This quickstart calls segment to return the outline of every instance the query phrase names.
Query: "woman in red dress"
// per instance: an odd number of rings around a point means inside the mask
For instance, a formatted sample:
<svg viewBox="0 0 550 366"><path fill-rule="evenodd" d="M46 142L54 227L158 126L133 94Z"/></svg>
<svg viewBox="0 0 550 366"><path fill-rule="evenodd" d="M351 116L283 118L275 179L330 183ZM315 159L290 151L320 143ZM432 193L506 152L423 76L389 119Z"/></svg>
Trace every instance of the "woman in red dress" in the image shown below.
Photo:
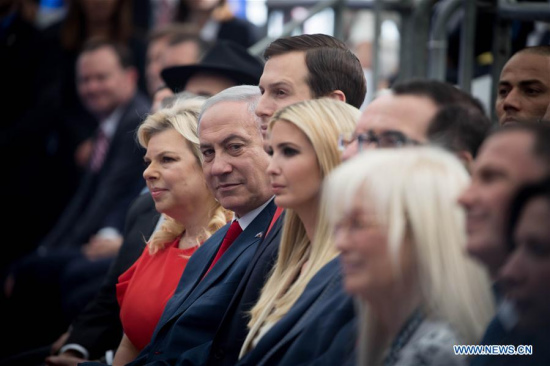
<svg viewBox="0 0 550 366"><path fill-rule="evenodd" d="M138 130L139 143L147 149L144 160L147 167L143 174L158 211L163 214L165 220L161 228L154 233L140 258L128 270L120 276L117 286L117 295L121 309L120 315L124 330L124 335L115 356L114 365L126 364L135 358L148 343L167 302L174 293L189 258L194 252L211 234L224 225L230 218L230 213L222 208L207 188L201 166L202 160L197 132L197 120L204 99L194 98L177 103L174 107L163 109L148 117Z"/></svg>

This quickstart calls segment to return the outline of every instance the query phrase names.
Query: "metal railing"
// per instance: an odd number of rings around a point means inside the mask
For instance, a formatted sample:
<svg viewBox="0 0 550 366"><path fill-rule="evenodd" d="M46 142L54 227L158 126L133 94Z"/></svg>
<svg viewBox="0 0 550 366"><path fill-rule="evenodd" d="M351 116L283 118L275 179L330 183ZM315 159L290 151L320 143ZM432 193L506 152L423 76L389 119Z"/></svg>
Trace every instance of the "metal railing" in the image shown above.
<svg viewBox="0 0 550 366"><path fill-rule="evenodd" d="M285 25L279 37L289 36L307 20L325 9L332 8L335 14L334 35L342 40L343 14L344 9L371 9L374 15L374 35L372 51L372 68L373 84L377 86L379 77L379 63L381 11L393 11L398 13L401 19L400 30L400 49L398 81L424 77L444 81L446 77L446 61L448 45L447 24L457 11L464 11L462 24L459 63L459 87L470 93L474 69L474 45L476 30L476 18L478 7L489 6L488 3L471 0L447 0L440 3L430 22L433 0L420 0L415 3L409 0L386 2L382 0L363 1L343 0L310 1L304 0L290 1L278 0L267 3L274 9L289 11L296 6L310 7L306 17L299 20L292 20ZM501 71L511 52L511 20L535 21L550 21L550 5L542 3L525 2L519 3L515 0L500 0L489 9L497 15L494 26L492 53L493 57L492 76L494 85L498 79ZM266 37L248 49L253 55L260 55L274 38ZM496 97L496 85L492 86L491 105L493 105ZM494 115L494 109L490 112Z"/></svg>

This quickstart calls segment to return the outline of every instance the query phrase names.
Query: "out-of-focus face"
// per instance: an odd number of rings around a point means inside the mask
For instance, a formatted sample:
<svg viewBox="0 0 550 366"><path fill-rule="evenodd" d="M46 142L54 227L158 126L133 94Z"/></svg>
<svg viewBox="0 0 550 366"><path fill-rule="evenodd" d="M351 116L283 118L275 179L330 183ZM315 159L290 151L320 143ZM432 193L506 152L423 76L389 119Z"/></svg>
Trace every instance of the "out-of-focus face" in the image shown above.
<svg viewBox="0 0 550 366"><path fill-rule="evenodd" d="M496 104L496 112L500 125L525 121L530 121L539 119L543 117L550 102L550 56L546 56L532 53L520 53L515 55L507 62L502 71L499 82Z"/></svg>
<svg viewBox="0 0 550 366"><path fill-rule="evenodd" d="M525 328L537 330L548 329L550 324L550 205L548 198L539 197L531 200L525 207L514 233L515 249L500 272L500 278L503 284L505 295L514 302L519 313L520 325Z"/></svg>
<svg viewBox="0 0 550 366"><path fill-rule="evenodd" d="M523 131L512 131L505 133L501 133L489 138L483 145L473 167L471 184L459 199L460 204L464 206L467 212L468 252L486 265L493 278L506 259L507 254L505 232L506 215L511 198L520 185L539 179L545 171L543 166L532 153L534 138L530 133Z"/></svg>
<svg viewBox="0 0 550 366"><path fill-rule="evenodd" d="M235 82L228 78L219 75L203 73L197 73L191 76L185 86L185 90L200 96L210 97L222 91L223 90L236 85Z"/></svg>
<svg viewBox="0 0 550 366"><path fill-rule="evenodd" d="M156 91L153 96L153 102L151 108L151 112L154 113L160 109L162 105L163 100L174 95L173 91L168 87L164 87Z"/></svg>
<svg viewBox="0 0 550 366"><path fill-rule="evenodd" d="M313 95L307 83L307 79L309 74L305 60L305 52L297 51L272 57L265 64L263 73L259 81L259 85L262 95L256 109L256 115L260 117L262 121L262 128L265 136L269 120L274 113L281 108L300 101L313 99Z"/></svg>
<svg viewBox="0 0 550 366"><path fill-rule="evenodd" d="M116 7L120 0L77 0L81 3L85 18L88 22L95 23L101 23L106 22L111 20L114 14Z"/></svg>
<svg viewBox="0 0 550 366"><path fill-rule="evenodd" d="M166 68L176 66L182 66L194 64L198 63L199 57L199 48L196 42L190 40L188 41L182 42L175 45L170 45L165 48L163 55L162 64L162 68Z"/></svg>
<svg viewBox="0 0 550 366"><path fill-rule="evenodd" d="M270 144L273 154L267 172L270 178L272 190L276 197L275 202L278 207L290 208L299 212L305 210L317 210L322 178L316 154L312 144L304 133L292 123L281 120L275 123L270 136Z"/></svg>
<svg viewBox="0 0 550 366"><path fill-rule="evenodd" d="M387 229L378 222L374 208L366 204L363 195L359 194L352 207L337 224L335 230L335 240L336 246L341 252L340 258L344 275L344 285L347 292L360 297L364 301L372 301L378 298L385 298L389 295L393 295L402 282L399 278L412 278L413 265L411 244L407 242L402 245L399 252L399 260L401 264L402 277L394 273L395 264L393 263L388 245Z"/></svg>
<svg viewBox="0 0 550 366"><path fill-rule="evenodd" d="M144 159L147 166L143 174L150 192L155 202L156 210L177 220L188 212L193 212L193 205L204 204L205 199L212 196L206 186L201 167L191 150L186 139L180 133L173 129L169 129L153 135L150 139Z"/></svg>
<svg viewBox="0 0 550 366"><path fill-rule="evenodd" d="M402 133L409 138L422 143L427 141L427 133L430 121L435 115L438 109L434 102L427 97L407 95L384 95L377 98L366 107L359 120L354 134L357 135L371 131L375 134L379 134L391 131L396 131ZM358 142L355 138L346 148L343 153L342 157L344 161L358 154L359 151Z"/></svg>
<svg viewBox="0 0 550 366"><path fill-rule="evenodd" d="M163 67L163 54L166 49L168 45L168 37L164 37L155 40L150 43L147 50L146 71L146 79L148 92L150 96L153 96L154 94L164 83L161 77L160 73Z"/></svg>
<svg viewBox="0 0 550 366"><path fill-rule="evenodd" d="M265 172L269 163L269 157L263 148L263 139L254 116L248 109L248 104L244 102L219 102L205 111L200 121L199 132L201 151L204 157L203 170L208 186L223 207L233 211L240 217L265 203L272 195L268 176Z"/></svg>
<svg viewBox="0 0 550 366"><path fill-rule="evenodd" d="M120 105L127 102L132 95L135 84L135 79L132 72L123 68L118 59L113 49L109 47L103 47L96 50L87 52L80 56L77 63L77 86L80 97L83 103L90 112L100 117L108 116L111 113Z"/></svg>

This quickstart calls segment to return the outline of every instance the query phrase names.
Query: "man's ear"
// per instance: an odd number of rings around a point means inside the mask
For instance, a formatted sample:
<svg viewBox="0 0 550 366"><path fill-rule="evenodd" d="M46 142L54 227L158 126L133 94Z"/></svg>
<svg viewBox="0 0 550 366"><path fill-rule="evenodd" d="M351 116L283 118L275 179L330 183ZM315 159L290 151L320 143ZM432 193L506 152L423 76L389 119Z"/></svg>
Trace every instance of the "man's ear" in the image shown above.
<svg viewBox="0 0 550 366"><path fill-rule="evenodd" d="M340 90L335 90L331 92L326 96L326 97L338 100L344 102L346 102L346 97L344 93Z"/></svg>
<svg viewBox="0 0 550 366"><path fill-rule="evenodd" d="M463 150L459 150L456 154L456 155L461 161L466 168L469 173L471 174L472 166L474 159L472 155L469 151Z"/></svg>

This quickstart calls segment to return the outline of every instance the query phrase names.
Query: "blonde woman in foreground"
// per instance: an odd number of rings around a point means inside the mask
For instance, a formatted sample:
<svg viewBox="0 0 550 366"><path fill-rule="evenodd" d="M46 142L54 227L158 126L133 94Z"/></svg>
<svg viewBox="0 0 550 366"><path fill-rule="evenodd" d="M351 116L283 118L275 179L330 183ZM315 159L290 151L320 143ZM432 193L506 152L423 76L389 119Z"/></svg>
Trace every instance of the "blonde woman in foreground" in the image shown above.
<svg viewBox="0 0 550 366"><path fill-rule="evenodd" d="M330 221L335 227L336 247L340 250L346 291L355 296L359 305L360 327L357 360L359 365L467 365L468 358L454 355L453 344L477 344L494 312L494 308L488 276L482 268L465 254L465 215L457 203L457 197L468 183L469 177L461 163L451 154L435 148L417 147L395 150L391 149L368 151L344 164L328 177L324 193Z"/></svg>
<svg viewBox="0 0 550 366"><path fill-rule="evenodd" d="M124 333L112 365L124 365L133 360L149 342L166 304L174 292L190 257L206 239L230 220L231 213L222 208L207 188L201 165L203 157L200 151L197 130L198 116L205 98L192 98L190 99L176 100L173 107L161 109L147 118L139 128L137 134L139 142L147 151L144 157L146 167L143 174L150 192L155 202L156 210L164 215L165 220L161 228L153 234L140 258L124 273L120 276L117 286L117 296L120 306L120 317L124 329Z"/></svg>
<svg viewBox="0 0 550 366"><path fill-rule="evenodd" d="M244 365L279 364L279 357L284 354L284 348L293 344L289 341L284 346L278 343L289 334L292 327L306 314L310 315L313 304L321 301L323 291L340 272L337 263L324 271L324 267L333 262L338 253L333 244L326 220L320 208L321 185L324 177L340 164L341 156L338 146L338 135L353 133L360 111L342 102L329 99L317 99L294 104L277 111L271 119L269 127L269 143L272 150L272 160L267 171L270 177L276 205L285 209L284 225L277 261L269 278L263 288L259 300L250 312L249 332L241 350L240 363ZM319 283L312 280L319 272L324 272ZM275 358L269 358L273 349L278 349L279 353ZM314 288L306 289L310 282L314 282Z"/></svg>

